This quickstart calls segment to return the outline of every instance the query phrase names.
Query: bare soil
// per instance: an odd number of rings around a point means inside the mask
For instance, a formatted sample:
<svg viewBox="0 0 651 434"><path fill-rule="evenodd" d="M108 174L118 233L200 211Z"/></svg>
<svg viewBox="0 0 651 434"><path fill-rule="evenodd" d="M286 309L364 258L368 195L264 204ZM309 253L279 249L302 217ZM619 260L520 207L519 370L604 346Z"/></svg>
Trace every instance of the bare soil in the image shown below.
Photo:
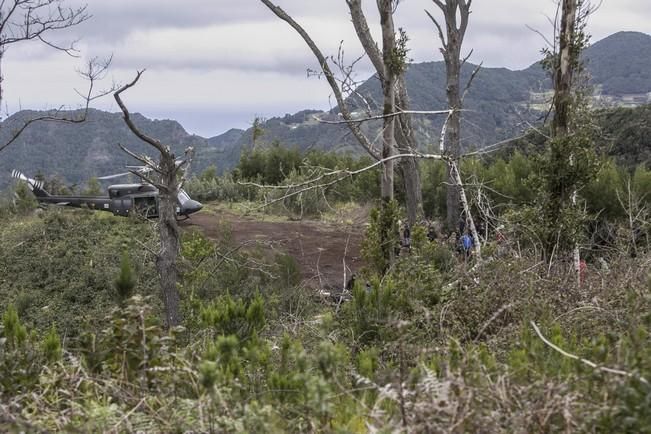
<svg viewBox="0 0 651 434"><path fill-rule="evenodd" d="M364 227L362 223L365 219L358 217L355 222L349 224L333 223L306 220L296 221L265 221L252 217L239 215L220 209L216 211L207 211L193 215L191 219L181 223L181 227L188 228L197 227L207 238L214 240L222 239L225 228L230 229L232 240L235 244L245 243L271 253L284 253L292 256L298 264L304 284L315 289L329 289L342 288L344 284L344 267L345 265L347 279L361 267L360 248Z"/></svg>

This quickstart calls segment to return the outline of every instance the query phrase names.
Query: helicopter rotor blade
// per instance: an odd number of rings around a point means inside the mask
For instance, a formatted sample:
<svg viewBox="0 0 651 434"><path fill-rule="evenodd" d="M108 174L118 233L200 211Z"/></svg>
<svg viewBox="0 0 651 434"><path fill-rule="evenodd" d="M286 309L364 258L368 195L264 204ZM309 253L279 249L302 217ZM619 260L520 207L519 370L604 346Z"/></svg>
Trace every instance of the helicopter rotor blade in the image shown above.
<svg viewBox="0 0 651 434"><path fill-rule="evenodd" d="M126 172L122 173L110 175L99 177L96 178L99 180L107 180L122 177L131 174L131 172Z"/></svg>
<svg viewBox="0 0 651 434"><path fill-rule="evenodd" d="M115 174L97 177L98 180L108 180L117 178L129 175L135 172L145 175L155 170L148 166L138 165L125 165L126 168L130 170L130 172L126 172ZM175 163L177 167L181 165L186 161L180 158L175 160Z"/></svg>

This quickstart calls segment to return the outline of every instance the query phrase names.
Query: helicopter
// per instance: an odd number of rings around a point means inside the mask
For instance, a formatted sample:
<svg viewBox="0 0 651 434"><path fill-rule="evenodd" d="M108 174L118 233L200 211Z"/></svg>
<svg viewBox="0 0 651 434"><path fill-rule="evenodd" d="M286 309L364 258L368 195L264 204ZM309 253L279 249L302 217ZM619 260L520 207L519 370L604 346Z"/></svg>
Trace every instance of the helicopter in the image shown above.
<svg viewBox="0 0 651 434"><path fill-rule="evenodd" d="M43 187L43 182L35 180L26 176L17 170L12 170L12 177L26 182L40 204L73 207L79 208L84 207L93 210L99 210L111 212L117 216L127 216L135 214L150 218L158 218L159 191L155 186L147 183L136 184L116 184L108 186L108 196L84 196L62 195L51 195ZM202 209L203 205L199 202L192 199L182 188L178 194L176 209L177 216L188 218L192 214ZM108 179L115 176L110 176L97 179Z"/></svg>

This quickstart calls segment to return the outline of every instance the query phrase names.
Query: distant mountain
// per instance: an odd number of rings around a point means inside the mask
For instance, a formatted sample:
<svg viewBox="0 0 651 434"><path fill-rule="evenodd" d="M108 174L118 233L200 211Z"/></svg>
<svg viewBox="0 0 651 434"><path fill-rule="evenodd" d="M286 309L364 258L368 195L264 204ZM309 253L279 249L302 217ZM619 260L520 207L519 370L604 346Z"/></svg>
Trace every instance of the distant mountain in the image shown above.
<svg viewBox="0 0 651 434"><path fill-rule="evenodd" d="M48 121L35 123L28 127L14 143L0 154L0 188L7 184L10 171L15 168L33 176L38 172L46 176L56 175L70 183L81 183L91 177L123 172L125 164L139 164L118 148L118 144L122 144L134 152L153 155L151 148L139 140L128 130L120 113L110 113L98 110L90 110L86 122L75 124ZM226 155L243 132L242 130L232 130L220 136L209 139L187 133L178 122L171 120L151 120L135 112L132 119L145 133L170 145L177 155L182 155L185 148L192 145L195 149L195 162L191 170L201 171L211 163L224 168L220 163L220 155ZM16 113L4 121L0 130L0 143L5 143L14 131L28 119L36 117L44 113L26 110ZM63 116L73 118L80 115L79 111L58 113Z"/></svg>
<svg viewBox="0 0 651 434"><path fill-rule="evenodd" d="M600 86L600 92L606 95L621 96L627 95L644 94L651 92L651 35L637 32L619 32L597 42L588 48L585 53L588 67L594 84Z"/></svg>
<svg viewBox="0 0 651 434"><path fill-rule="evenodd" d="M468 92L465 103L462 144L466 149L480 147L514 136L540 121L546 112L551 95L551 82L538 62L523 70L515 71L504 68L481 68ZM651 35L637 32L619 32L595 43L585 51L586 66L595 89L595 102L602 106L617 106L632 107L651 103ZM306 111L269 119L263 126L265 133L257 143L264 145L277 140L288 146L303 149L328 149L361 151L345 125L320 124L315 118L326 120L340 120L335 109L329 112ZM410 65L405 76L413 110L438 110L448 107L445 92L445 64L441 62L428 62ZM376 77L371 77L356 90L367 101L349 99L349 103L358 110L358 117L364 116L362 109L368 103L375 112L380 112L382 100L381 88ZM418 116L415 121L416 133L420 143L425 147L437 143L443 120L442 116ZM236 145L237 150L251 145L251 130L243 134ZM376 137L380 122L370 122L363 125L371 138ZM476 66L468 63L462 69L462 83L466 83Z"/></svg>
<svg viewBox="0 0 651 434"><path fill-rule="evenodd" d="M135 162L120 150L116 144L122 143L134 151L152 153L127 128L119 114L91 110L87 122L80 124L45 122L34 124L8 149L0 153L0 188L7 184L9 171L14 168L33 174L39 171L45 175L57 174L70 183L80 183L91 177L123 171L123 166ZM538 63L523 70L514 71L503 68L481 68L467 95L465 107L463 145L466 149L484 146L515 135L541 120L548 106L551 83ZM619 32L595 43L585 51L586 64L595 88L595 101L600 106L632 107L651 103L651 35L635 32ZM316 149L362 152L345 125L324 124L318 120L341 121L336 108L330 111L307 110L268 119L263 124L264 133L256 144L265 147L275 141L303 150ZM147 133L171 145L179 155L187 146L195 146L196 154L192 170L198 172L213 164L220 172L235 166L242 150L252 147L252 130L233 129L216 137L205 138L187 133L178 122L170 120L151 120L134 113L134 121ZM409 65L406 77L412 108L419 110L434 110L447 108L445 90L445 66L443 62L428 62ZM437 143L443 116L415 116L415 130L422 147ZM381 106L381 90L376 77L371 77L357 89L367 102L349 100L359 118L365 115L361 108L367 103L378 113ZM35 116L38 112L22 111L5 120L0 131L0 144L5 141L13 129L25 119ZM380 122L367 122L362 125L370 138L378 137ZM466 81L476 66L467 63L462 70L462 81ZM649 112L644 110L635 112L644 119ZM619 117L602 115L605 121Z"/></svg>

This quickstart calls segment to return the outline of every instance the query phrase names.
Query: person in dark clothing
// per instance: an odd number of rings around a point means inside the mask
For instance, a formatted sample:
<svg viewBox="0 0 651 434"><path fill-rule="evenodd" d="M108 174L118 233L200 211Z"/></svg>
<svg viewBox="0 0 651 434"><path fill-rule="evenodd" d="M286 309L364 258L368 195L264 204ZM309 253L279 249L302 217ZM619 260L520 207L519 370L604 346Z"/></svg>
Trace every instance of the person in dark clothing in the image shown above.
<svg viewBox="0 0 651 434"><path fill-rule="evenodd" d="M350 291L352 291L355 283L355 274L353 273L348 280L345 286L345 290Z"/></svg>
<svg viewBox="0 0 651 434"><path fill-rule="evenodd" d="M466 223L465 218L464 216L461 216L459 220L459 227L458 234L464 234L465 232Z"/></svg>
<svg viewBox="0 0 651 434"><path fill-rule="evenodd" d="M409 224L405 223L403 231L403 246L407 248L408 249L410 249L411 245L410 231Z"/></svg>
<svg viewBox="0 0 651 434"><path fill-rule="evenodd" d="M437 233L435 228L433 224L431 222L428 226L427 239L431 242L435 241L437 238Z"/></svg>

